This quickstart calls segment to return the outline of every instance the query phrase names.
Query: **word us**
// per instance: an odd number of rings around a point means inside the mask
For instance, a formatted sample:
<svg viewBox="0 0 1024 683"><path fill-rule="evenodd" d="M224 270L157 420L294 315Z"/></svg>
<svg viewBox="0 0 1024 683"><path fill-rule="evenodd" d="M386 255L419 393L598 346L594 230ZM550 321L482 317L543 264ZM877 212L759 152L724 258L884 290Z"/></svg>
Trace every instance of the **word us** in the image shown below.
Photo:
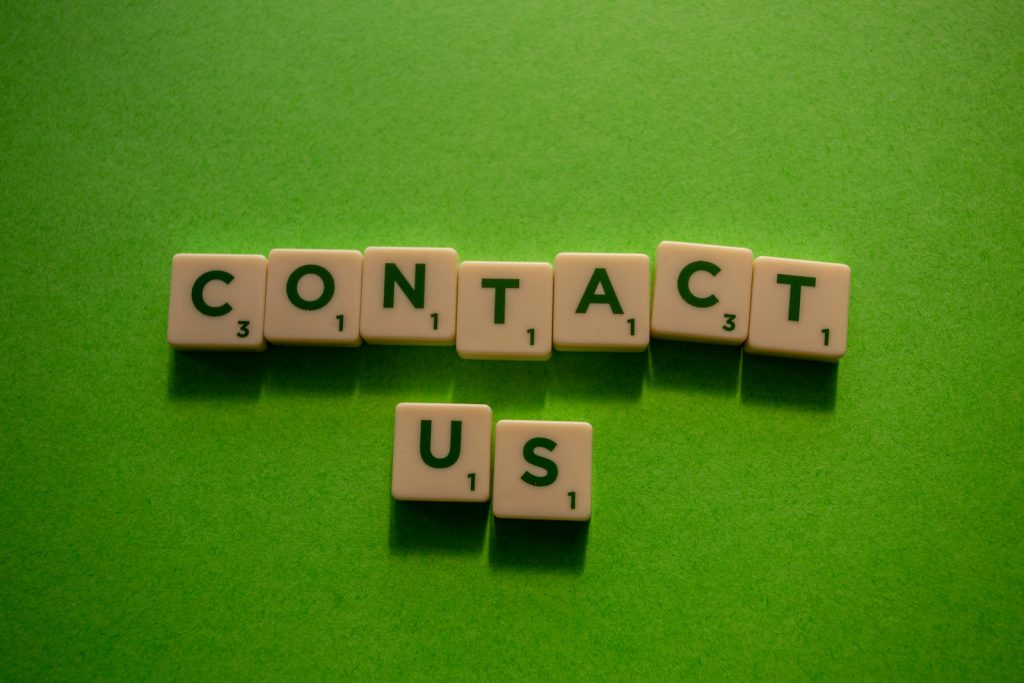
<svg viewBox="0 0 1024 683"><path fill-rule="evenodd" d="M501 420L494 427L493 480L491 475L492 411L488 405L470 404L401 403L396 405L391 496L398 500L452 502L486 502L493 497L492 512L498 518L586 521L591 517L592 452L592 426L585 422Z"/></svg>
<svg viewBox="0 0 1024 683"><path fill-rule="evenodd" d="M553 263L460 261L454 248L369 247L362 253L352 250L274 249L268 255L180 254L173 256L167 341L178 349L263 350L267 343L357 347L362 341L375 344L455 345L459 357L477 359L546 360L553 351L644 351L651 337L729 345L744 344L749 353L837 361L846 351L851 268L842 264L768 257L754 258L750 249L665 241L657 247L652 297L649 256L643 254L559 253Z"/></svg>

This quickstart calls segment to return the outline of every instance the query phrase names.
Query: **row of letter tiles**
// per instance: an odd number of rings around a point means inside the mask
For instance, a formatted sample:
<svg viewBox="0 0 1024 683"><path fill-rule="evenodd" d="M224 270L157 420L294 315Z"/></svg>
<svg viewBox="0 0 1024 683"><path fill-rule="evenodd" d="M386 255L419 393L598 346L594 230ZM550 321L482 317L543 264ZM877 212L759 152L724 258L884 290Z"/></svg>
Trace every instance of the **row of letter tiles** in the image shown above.
<svg viewBox="0 0 1024 683"><path fill-rule="evenodd" d="M461 404L400 403L396 408L391 495L398 500L452 502L487 502L493 494L492 511L498 518L587 521L591 515L592 448L592 426L584 422L500 420L494 429L493 485L491 474L491 435L492 411L487 405Z"/></svg>
<svg viewBox="0 0 1024 683"><path fill-rule="evenodd" d="M265 343L355 347L363 341L373 344L453 345L462 358L505 360L546 360L553 351L644 351L651 337L729 345L744 344L750 353L836 361L846 353L851 269L841 264L766 257L755 258L749 249L663 241L657 248L652 298L648 256L641 254L562 253L556 256L554 269L549 263L459 261L454 249L371 247L365 251L274 249L268 259L255 255L178 254L173 258L168 326L168 342L182 349L263 350Z"/></svg>

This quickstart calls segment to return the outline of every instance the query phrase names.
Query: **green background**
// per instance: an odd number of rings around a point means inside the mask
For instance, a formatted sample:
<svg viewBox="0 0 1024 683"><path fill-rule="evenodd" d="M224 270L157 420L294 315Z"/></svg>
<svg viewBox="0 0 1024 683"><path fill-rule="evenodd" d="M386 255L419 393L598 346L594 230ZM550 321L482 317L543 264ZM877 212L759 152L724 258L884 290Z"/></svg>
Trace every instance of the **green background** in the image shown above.
<svg viewBox="0 0 1024 683"><path fill-rule="evenodd" d="M569 3L250 3L4 3L0 13L0 418L0 678L88 678L531 677L1011 679L1024 667L1021 222L1024 212L1024 6L1019 3L770 3L587 3ZM451 246L465 259L552 260L560 250L650 253L665 239L750 247L757 254L848 263L853 271L849 352L838 366L750 357L723 347L655 342L647 354L558 354L546 364L459 361L451 348L272 349L262 355L174 354L165 342L170 259L177 252L265 253L276 247ZM485 402L501 418L583 419L595 425L594 512L590 527L494 525L485 509L392 505L389 494L393 409L406 400Z"/></svg>

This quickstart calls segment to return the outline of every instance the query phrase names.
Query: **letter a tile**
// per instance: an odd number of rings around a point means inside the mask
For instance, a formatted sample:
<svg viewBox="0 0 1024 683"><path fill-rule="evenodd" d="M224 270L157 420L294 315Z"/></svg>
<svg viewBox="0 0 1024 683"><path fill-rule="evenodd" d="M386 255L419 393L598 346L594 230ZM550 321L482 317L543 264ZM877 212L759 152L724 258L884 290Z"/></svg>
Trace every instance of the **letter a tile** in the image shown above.
<svg viewBox="0 0 1024 683"><path fill-rule="evenodd" d="M571 351L643 351L648 347L650 335L650 287L649 256L642 254L561 253L556 256L554 280L553 341L556 349Z"/></svg>

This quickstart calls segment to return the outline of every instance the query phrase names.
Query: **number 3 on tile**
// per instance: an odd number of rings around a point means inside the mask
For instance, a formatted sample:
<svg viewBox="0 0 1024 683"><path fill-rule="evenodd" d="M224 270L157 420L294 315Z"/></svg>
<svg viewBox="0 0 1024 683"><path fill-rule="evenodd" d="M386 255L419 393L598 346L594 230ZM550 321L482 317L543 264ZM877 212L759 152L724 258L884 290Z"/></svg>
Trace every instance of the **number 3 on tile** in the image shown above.
<svg viewBox="0 0 1024 683"><path fill-rule="evenodd" d="M736 327L734 321L737 315L733 314L723 314L726 320L726 324L721 328L725 331L733 331Z"/></svg>
<svg viewBox="0 0 1024 683"><path fill-rule="evenodd" d="M245 338L249 336L249 320L238 320L239 330L235 335L240 338Z"/></svg>

